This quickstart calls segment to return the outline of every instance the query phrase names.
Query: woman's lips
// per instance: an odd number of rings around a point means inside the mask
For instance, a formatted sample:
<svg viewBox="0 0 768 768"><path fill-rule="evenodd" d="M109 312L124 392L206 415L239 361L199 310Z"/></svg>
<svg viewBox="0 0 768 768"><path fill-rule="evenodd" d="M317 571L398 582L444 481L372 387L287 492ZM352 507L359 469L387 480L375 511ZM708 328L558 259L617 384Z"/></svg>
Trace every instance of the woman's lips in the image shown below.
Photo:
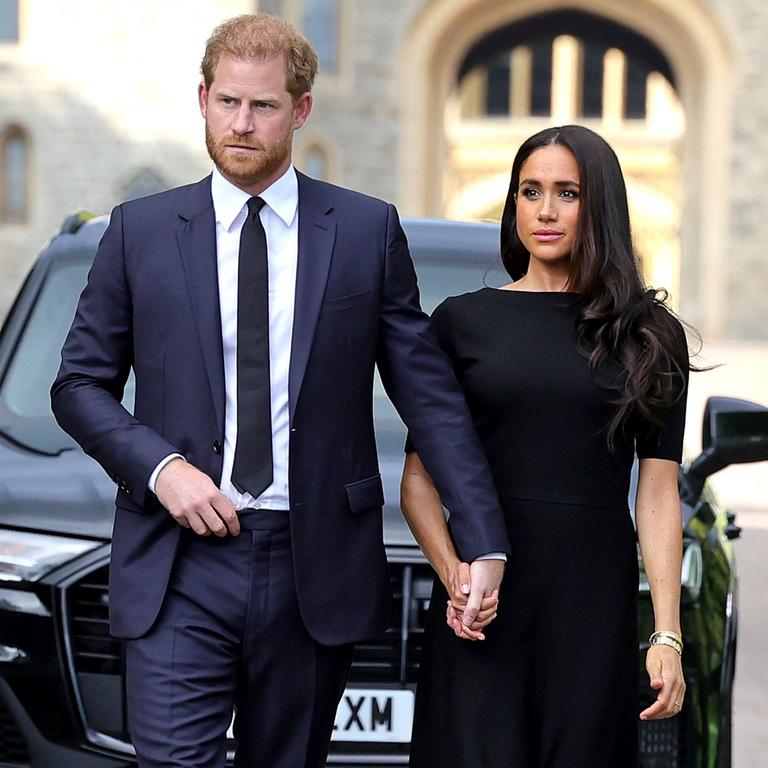
<svg viewBox="0 0 768 768"><path fill-rule="evenodd" d="M563 232L552 230L538 230L532 233L533 238L540 242L550 242L558 239L564 236Z"/></svg>

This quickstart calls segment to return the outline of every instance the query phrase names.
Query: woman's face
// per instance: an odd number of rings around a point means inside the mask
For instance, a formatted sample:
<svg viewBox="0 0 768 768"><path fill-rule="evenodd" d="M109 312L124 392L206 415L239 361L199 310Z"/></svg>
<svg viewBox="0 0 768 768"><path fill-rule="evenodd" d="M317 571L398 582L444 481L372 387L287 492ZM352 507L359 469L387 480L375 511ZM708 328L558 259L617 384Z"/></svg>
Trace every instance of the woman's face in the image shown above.
<svg viewBox="0 0 768 768"><path fill-rule="evenodd" d="M519 238L533 259L549 265L568 264L576 233L579 211L579 172L575 157L567 148L559 145L549 145L535 150L524 162L521 168L519 184L516 195L517 229Z"/></svg>

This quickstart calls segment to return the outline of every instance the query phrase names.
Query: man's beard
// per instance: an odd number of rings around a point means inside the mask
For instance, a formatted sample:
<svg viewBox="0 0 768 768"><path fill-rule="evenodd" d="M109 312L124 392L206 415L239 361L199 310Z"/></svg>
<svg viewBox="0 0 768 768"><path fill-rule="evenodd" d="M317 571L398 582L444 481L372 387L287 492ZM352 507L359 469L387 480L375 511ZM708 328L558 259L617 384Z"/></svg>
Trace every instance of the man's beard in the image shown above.
<svg viewBox="0 0 768 768"><path fill-rule="evenodd" d="M250 186L270 177L290 155L292 134L290 129L275 143L268 147L250 139L232 134L218 141L213 136L206 121L205 135L208 153L221 174L238 186ZM233 144L250 147L257 151L240 154L227 152L227 145Z"/></svg>

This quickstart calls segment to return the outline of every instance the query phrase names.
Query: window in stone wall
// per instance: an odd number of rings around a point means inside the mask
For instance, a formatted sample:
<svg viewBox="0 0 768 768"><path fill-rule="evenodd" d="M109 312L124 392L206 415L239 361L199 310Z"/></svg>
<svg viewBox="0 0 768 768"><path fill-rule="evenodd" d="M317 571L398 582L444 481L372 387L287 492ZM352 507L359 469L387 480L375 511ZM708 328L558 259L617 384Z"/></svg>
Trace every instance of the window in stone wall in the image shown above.
<svg viewBox="0 0 768 768"><path fill-rule="evenodd" d="M302 166L309 177L325 181L329 181L329 163L328 154L324 148L317 144L311 144L303 153L303 159Z"/></svg>
<svg viewBox="0 0 768 768"><path fill-rule="evenodd" d="M625 117L631 119L644 119L646 115L646 101L647 83L651 70L642 62L629 57L626 64L625 101Z"/></svg>
<svg viewBox="0 0 768 768"><path fill-rule="evenodd" d="M511 75L510 58L508 54L503 54L489 64L487 70L487 83L486 114L490 116L510 114L510 79Z"/></svg>
<svg viewBox="0 0 768 768"><path fill-rule="evenodd" d="M598 118L603 114L604 62L607 47L605 44L585 40L582 44L582 77L581 100L581 117Z"/></svg>
<svg viewBox="0 0 768 768"><path fill-rule="evenodd" d="M340 0L304 0L302 23L302 28L305 35L315 48L318 54L320 73L333 73L337 71L338 67L339 27L340 23L339 13L340 9Z"/></svg>
<svg viewBox="0 0 768 768"><path fill-rule="evenodd" d="M16 42L19 38L19 15L18 0L0 0L0 43L5 42Z"/></svg>
<svg viewBox="0 0 768 768"><path fill-rule="evenodd" d="M585 118L619 120L646 120L650 79L663 77L674 91L674 76L667 60L652 42L635 31L598 16L576 11L559 11L533 16L493 31L474 44L466 56L459 73L462 116L469 117L527 116L575 120Z"/></svg>
<svg viewBox="0 0 768 768"><path fill-rule="evenodd" d="M0 175L2 179L2 188L0 192L0 220L7 223L27 221L28 215L28 204L29 156L28 138L24 130L16 126L11 126L4 131L0 137Z"/></svg>

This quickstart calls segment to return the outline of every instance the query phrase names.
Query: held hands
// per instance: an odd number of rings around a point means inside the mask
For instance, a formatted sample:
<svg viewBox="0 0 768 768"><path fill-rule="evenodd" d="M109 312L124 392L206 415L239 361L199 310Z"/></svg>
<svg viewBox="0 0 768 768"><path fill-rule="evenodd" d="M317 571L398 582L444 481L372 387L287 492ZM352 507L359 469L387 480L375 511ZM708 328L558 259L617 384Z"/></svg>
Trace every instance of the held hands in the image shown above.
<svg viewBox="0 0 768 768"><path fill-rule="evenodd" d="M238 517L233 504L216 486L208 476L182 459L178 458L171 461L160 471L155 484L155 492L158 499L180 526L191 529L200 536L214 535L223 537L229 534L236 536L241 532Z"/></svg>
<svg viewBox="0 0 768 768"><path fill-rule="evenodd" d="M447 606L446 615L447 623L459 638L473 640L484 640L485 636L482 630L497 616L499 587L503 576L505 563L500 560L478 560L470 564L457 562L443 582L450 596Z"/></svg>
<svg viewBox="0 0 768 768"><path fill-rule="evenodd" d="M685 686L680 655L671 647L659 644L650 646L647 652L646 667L650 680L650 688L659 691L657 700L640 714L640 720L650 720L667 718L678 714L681 709L685 693Z"/></svg>

